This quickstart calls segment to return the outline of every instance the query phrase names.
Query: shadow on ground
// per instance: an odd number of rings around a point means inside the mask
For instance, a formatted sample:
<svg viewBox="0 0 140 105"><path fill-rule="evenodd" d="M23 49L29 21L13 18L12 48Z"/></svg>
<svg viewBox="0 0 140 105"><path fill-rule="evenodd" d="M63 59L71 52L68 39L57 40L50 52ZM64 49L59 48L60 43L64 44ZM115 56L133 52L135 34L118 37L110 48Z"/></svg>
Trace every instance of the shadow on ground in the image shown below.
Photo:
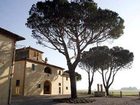
<svg viewBox="0 0 140 105"><path fill-rule="evenodd" d="M58 98L62 98L62 96L14 96L16 97L12 97L11 105L55 105L58 103L54 102L53 103L53 99ZM68 97L70 96L66 96L64 97Z"/></svg>
<svg viewBox="0 0 140 105"><path fill-rule="evenodd" d="M64 98L68 98L71 96L23 96L25 97L21 96L17 96L19 97L13 97L11 103L11 105L74 105L76 104L66 103L60 103L52 101L55 99ZM137 97L127 97L119 98L115 97L117 98L111 97L89 97L89 96L86 98L91 98L95 100L97 100L92 103L87 103L86 105L136 105L140 105L140 99ZM78 104L81 105L85 105L83 102L83 104Z"/></svg>

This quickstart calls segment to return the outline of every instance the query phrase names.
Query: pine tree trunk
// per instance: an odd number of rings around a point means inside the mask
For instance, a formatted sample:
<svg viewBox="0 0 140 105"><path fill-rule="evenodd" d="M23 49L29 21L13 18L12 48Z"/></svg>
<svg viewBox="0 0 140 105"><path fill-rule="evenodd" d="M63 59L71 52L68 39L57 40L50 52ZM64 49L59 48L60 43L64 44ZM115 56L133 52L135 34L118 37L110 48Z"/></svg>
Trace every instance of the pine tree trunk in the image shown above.
<svg viewBox="0 0 140 105"><path fill-rule="evenodd" d="M75 71L76 70L70 70L69 73L70 73L70 77L71 87L71 98L73 99L77 98L77 95L76 84Z"/></svg>
<svg viewBox="0 0 140 105"><path fill-rule="evenodd" d="M105 87L106 95L109 96L109 87Z"/></svg>
<svg viewBox="0 0 140 105"><path fill-rule="evenodd" d="M89 71L88 73L88 86L89 84L88 89L88 94L91 94L91 88L93 83L94 73L93 71L92 76Z"/></svg>
<svg viewBox="0 0 140 105"><path fill-rule="evenodd" d="M91 84L89 84L88 89L88 94L91 94Z"/></svg>
<svg viewBox="0 0 140 105"><path fill-rule="evenodd" d="M91 87L90 76L90 72L88 72L88 94L91 94Z"/></svg>

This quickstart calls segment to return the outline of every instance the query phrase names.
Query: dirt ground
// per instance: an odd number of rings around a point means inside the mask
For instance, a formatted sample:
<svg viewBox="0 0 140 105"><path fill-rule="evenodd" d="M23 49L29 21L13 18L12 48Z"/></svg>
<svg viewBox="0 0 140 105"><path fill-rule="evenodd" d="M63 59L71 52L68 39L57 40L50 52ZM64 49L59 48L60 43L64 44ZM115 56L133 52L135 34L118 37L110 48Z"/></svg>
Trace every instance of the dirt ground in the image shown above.
<svg viewBox="0 0 140 105"><path fill-rule="evenodd" d="M76 104L64 103L59 103L53 102L53 99L60 98L64 98L68 96L27 96L29 97L25 96L27 97L13 97L11 103L11 105L74 105ZM92 103L82 104L77 104L80 105L140 105L140 101L139 97L130 97L116 98L100 97L99 98L95 97L91 97L96 100Z"/></svg>

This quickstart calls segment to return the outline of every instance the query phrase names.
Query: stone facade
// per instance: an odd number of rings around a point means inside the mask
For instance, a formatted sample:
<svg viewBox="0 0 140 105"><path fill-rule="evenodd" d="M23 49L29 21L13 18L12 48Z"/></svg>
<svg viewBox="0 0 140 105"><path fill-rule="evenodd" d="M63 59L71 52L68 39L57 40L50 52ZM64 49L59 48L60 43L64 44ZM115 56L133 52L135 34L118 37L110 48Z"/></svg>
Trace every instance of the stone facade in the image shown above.
<svg viewBox="0 0 140 105"><path fill-rule="evenodd" d="M13 79L12 92L13 95L21 95L25 96L34 95L45 95L43 94L50 95L59 95L70 94L70 80L69 75L65 75L64 70L64 68L56 66L56 65L49 64L46 62L42 60L42 56L43 52L40 51L31 47L26 47L28 48L24 48L18 49L16 51L16 55L15 70Z"/></svg>
<svg viewBox="0 0 140 105"><path fill-rule="evenodd" d="M8 105L6 104L10 103L10 99L11 95L10 96L11 88L11 79L13 72L13 66L15 47L15 42L21 40L25 39L24 38L17 35L2 28L0 28L0 105Z"/></svg>

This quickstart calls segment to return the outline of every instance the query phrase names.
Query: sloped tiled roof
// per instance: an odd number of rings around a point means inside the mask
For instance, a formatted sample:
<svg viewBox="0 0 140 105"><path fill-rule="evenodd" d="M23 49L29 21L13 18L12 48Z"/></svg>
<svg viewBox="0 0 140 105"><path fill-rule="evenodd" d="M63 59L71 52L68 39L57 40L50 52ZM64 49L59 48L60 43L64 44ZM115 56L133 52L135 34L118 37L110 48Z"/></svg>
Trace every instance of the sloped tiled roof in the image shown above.
<svg viewBox="0 0 140 105"><path fill-rule="evenodd" d="M25 47L17 49L16 48L17 51L21 50L25 50L29 49L37 51L41 53L43 53L43 52L39 50L29 46L30 47Z"/></svg>
<svg viewBox="0 0 140 105"><path fill-rule="evenodd" d="M15 61L25 61L25 60L30 62L34 62L35 63L44 65L53 67L58 68L62 70L63 70L65 69L59 66L47 63L44 62L46 61L39 61L31 59L25 58L21 58L23 59L19 59Z"/></svg>
<svg viewBox="0 0 140 105"><path fill-rule="evenodd" d="M24 40L25 40L25 38L18 35L9 31L4 29L0 27L0 34L5 35L5 36L13 39L17 41Z"/></svg>

